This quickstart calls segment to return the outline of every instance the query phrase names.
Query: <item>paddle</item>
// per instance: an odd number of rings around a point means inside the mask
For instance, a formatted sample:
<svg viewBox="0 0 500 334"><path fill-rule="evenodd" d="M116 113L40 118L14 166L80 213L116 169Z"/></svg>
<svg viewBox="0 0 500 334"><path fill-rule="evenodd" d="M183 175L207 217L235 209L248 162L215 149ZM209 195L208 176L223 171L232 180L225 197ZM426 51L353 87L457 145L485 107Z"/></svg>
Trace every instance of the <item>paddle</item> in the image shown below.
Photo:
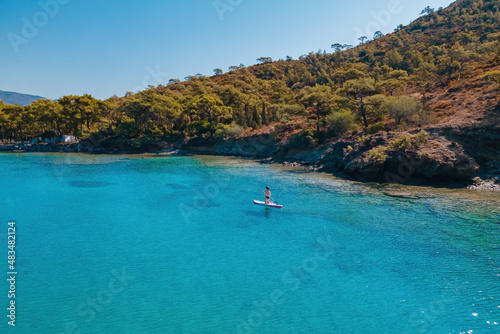
<svg viewBox="0 0 500 334"><path fill-rule="evenodd" d="M270 197L271 200L275 203L279 205L281 204L277 202L274 198Z"/></svg>
<svg viewBox="0 0 500 334"><path fill-rule="evenodd" d="M271 200L275 203L279 205L281 204L277 202L274 198L270 197ZM262 192L265 194L265 191L259 190Z"/></svg>

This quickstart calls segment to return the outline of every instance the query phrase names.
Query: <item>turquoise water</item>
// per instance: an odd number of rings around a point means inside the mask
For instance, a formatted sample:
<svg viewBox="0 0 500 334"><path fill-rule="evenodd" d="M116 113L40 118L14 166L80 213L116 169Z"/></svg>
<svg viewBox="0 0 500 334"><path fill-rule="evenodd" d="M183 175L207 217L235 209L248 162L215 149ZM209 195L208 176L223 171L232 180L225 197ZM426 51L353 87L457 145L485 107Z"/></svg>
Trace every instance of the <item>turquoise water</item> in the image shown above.
<svg viewBox="0 0 500 334"><path fill-rule="evenodd" d="M378 188L335 179L329 176L279 168L235 159L211 157L149 157L17 154L1 154L0 159L0 232L4 258L0 269L7 277L7 221L16 220L16 328L7 325L8 285L3 279L1 299L3 312L0 333L11 333L496 333L500 332L500 198L498 193L441 190L425 188L403 188L407 191L426 193L425 199L388 198ZM270 184L274 198L286 207L282 211L252 205L252 199L263 199L260 190Z"/></svg>

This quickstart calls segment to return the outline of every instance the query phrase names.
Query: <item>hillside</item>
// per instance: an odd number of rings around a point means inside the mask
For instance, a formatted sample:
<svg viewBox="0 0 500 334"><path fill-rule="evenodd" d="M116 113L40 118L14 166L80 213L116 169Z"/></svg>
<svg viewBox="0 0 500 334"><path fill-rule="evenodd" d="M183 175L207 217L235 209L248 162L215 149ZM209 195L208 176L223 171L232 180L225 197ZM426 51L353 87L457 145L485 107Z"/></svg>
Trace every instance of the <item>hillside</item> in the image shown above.
<svg viewBox="0 0 500 334"><path fill-rule="evenodd" d="M31 102L35 101L39 99L45 99L44 97L38 96L19 93L15 92L3 91L0 90L0 100L2 101L6 104L17 104L21 106L31 105Z"/></svg>
<svg viewBox="0 0 500 334"><path fill-rule="evenodd" d="M91 96L65 96L54 102L48 100L38 101L26 107L0 106L0 124L3 133L26 138L35 137L49 130L62 134L69 134L88 139L84 142L88 147L111 151L131 152L152 151L168 148L184 148L195 152L270 157L282 162L299 162L324 171L346 174L350 177L381 181L394 181L388 175L398 175L404 161L413 161L409 175L395 181L436 183L469 182L475 176L491 177L500 174L499 104L500 66L500 0L458 0L447 8L437 10L425 8L422 16L407 26L398 26L393 33L383 36L378 31L372 40L365 36L360 38L361 44L355 47L333 42L333 52L313 52L299 58L274 61L267 57L259 57L255 66L231 66L228 73L216 68L212 77L197 75L186 77L184 81L172 79L167 84L99 102Z"/></svg>

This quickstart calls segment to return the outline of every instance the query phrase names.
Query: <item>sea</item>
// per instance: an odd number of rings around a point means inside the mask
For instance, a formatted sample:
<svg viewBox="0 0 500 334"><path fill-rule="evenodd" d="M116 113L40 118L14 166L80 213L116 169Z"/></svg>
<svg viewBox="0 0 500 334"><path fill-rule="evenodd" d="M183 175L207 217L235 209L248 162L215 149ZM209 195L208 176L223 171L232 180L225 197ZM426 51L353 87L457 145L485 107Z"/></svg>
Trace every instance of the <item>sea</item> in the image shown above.
<svg viewBox="0 0 500 334"><path fill-rule="evenodd" d="M230 157L199 156L109 155L0 153L0 270L4 278L0 286L0 333L180 333L500 333L500 196L499 192L402 186L351 182L301 168L290 168ZM262 191L270 186L273 202L284 205L283 210L253 205L253 200L265 200Z"/></svg>

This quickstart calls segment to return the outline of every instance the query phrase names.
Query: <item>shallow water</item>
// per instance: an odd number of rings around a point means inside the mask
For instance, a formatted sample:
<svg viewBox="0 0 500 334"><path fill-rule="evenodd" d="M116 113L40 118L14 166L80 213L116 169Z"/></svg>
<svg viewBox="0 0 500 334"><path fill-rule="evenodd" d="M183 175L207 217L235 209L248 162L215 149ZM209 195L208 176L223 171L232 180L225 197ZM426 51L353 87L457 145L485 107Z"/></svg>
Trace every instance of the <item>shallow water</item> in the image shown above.
<svg viewBox="0 0 500 334"><path fill-rule="evenodd" d="M16 328L7 325L8 298L5 292L1 298L4 309L2 333L123 333L466 333L492 333L500 331L500 194L492 192L366 185L336 179L331 176L256 164L252 161L217 157L94 156L70 154L0 154L0 226L1 244L7 246L7 221L16 220ZM275 199L286 207L282 210L254 206L251 200L263 198L260 190L269 184ZM383 194L389 190L422 196L416 199L391 197ZM5 250L1 270L7 272L7 255ZM9 291L5 280L1 291Z"/></svg>

